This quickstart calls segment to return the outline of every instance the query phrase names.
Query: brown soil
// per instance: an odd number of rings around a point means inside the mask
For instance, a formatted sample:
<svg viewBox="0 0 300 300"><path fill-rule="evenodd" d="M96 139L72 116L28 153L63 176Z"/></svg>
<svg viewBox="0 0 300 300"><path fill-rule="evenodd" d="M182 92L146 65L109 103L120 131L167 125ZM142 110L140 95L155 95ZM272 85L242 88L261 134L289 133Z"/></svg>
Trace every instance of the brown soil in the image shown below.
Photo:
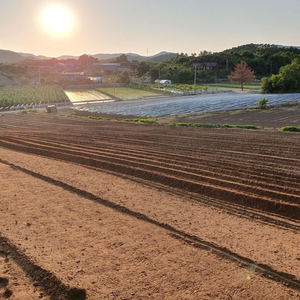
<svg viewBox="0 0 300 300"><path fill-rule="evenodd" d="M172 121L176 122L197 123L219 124L242 125L250 125L261 126L270 129L280 128L286 126L300 126L300 108L290 107L292 108L281 108L262 110L248 110L232 112L226 112L210 114L206 114L197 116L189 116L181 118L176 118Z"/></svg>
<svg viewBox="0 0 300 300"><path fill-rule="evenodd" d="M214 130L89 121L80 119L33 115L5 115L0 118L0 182L1 186L0 209L0 234L10 261L18 265L30 280L27 284L35 285L48 299L296 299L300 298L300 195L300 161L299 157L300 135L291 133L233 130ZM28 290L24 282L23 291ZM48 278L46 285L43 276Z"/></svg>

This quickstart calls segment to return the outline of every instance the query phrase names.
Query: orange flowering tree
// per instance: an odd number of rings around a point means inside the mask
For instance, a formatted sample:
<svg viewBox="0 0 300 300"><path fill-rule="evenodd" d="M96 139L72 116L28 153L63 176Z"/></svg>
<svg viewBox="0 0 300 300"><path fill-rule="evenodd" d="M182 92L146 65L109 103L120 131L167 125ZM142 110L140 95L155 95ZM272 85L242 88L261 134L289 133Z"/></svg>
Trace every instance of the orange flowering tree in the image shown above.
<svg viewBox="0 0 300 300"><path fill-rule="evenodd" d="M256 77L254 73L247 64L247 63L243 61L238 64L237 64L235 68L228 77L231 83L237 83L241 84L241 88L243 91L243 87L244 83L254 82L254 81Z"/></svg>

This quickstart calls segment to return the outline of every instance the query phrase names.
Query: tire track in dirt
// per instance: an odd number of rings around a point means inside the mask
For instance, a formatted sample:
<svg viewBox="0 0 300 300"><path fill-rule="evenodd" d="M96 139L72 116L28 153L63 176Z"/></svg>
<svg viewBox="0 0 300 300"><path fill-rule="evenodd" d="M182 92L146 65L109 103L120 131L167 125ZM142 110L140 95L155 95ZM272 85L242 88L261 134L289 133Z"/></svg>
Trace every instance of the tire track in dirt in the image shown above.
<svg viewBox="0 0 300 300"><path fill-rule="evenodd" d="M250 193L244 193L238 190L238 185L236 189L213 185L213 183L202 182L198 182L193 178L183 178L182 173L174 170L169 170L162 168L133 163L129 160L123 161L116 158L102 157L102 159L90 158L80 154L81 153L64 150L65 151L57 151L52 148L32 146L21 145L17 142L5 142L2 140L0 145L12 149L19 149L24 152L36 154L92 166L102 168L121 173L130 175L157 182L162 182L166 185L183 189L184 190L195 192L214 197L224 201L231 202L245 206L250 206L257 209L273 213L300 221L300 206L295 203L289 203L287 198L286 203L281 199L277 200Z"/></svg>
<svg viewBox="0 0 300 300"><path fill-rule="evenodd" d="M222 258L235 263L244 268L254 267L254 271L259 275L268 279L269 280L274 281L295 290L300 291L300 281L293 275L286 273L277 271L266 265L258 263L248 258L233 252L228 249L203 240L195 236L190 235L184 232L179 230L168 224L157 221L148 217L147 215L133 211L123 206L101 198L91 193L47 176L40 174L4 161L1 162L14 168L28 175L64 189L68 191L90 200L121 213L150 224L161 228L167 231L173 237L183 241L185 243L202 250L208 251ZM10 251L15 257L21 256L21 263L25 255L20 255L17 249L9 245L7 241L0 238L2 242L2 246L5 251ZM67 295L69 296L71 292L75 293L86 293L82 290L69 290L67 286ZM38 276L44 277L40 275L43 271L40 267L32 266L39 269ZM86 299L84 298L68 298L71 299ZM52 298L55 299L69 299L67 298ZM28 263L28 259L26 259L26 263ZM31 267L30 262L29 265Z"/></svg>

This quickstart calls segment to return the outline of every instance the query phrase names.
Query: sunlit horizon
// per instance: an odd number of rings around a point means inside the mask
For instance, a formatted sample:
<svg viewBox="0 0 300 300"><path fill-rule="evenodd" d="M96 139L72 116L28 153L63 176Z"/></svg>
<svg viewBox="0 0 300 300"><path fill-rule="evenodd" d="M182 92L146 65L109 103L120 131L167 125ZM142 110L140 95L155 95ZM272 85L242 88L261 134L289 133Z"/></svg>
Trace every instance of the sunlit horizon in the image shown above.
<svg viewBox="0 0 300 300"><path fill-rule="evenodd" d="M38 0L5 0L1 3L0 20L0 25L3 30L0 33L0 44L2 49L51 57L57 57L65 55L78 56L83 54L116 53L133 53L145 56L151 56L163 51L177 53L198 54L203 51L219 52L234 47L251 43L260 44L270 44L290 46L300 46L300 38L297 31L299 24L298 12L300 8L300 2L293 1L267 0L263 2L254 0L250 3L246 1L220 1L216 4L197 0L188 0L183 6L180 0L154 0L150 2L145 2L134 0L116 0L110 1L88 0L84 1L78 0ZM286 9L293 6L293 10Z"/></svg>

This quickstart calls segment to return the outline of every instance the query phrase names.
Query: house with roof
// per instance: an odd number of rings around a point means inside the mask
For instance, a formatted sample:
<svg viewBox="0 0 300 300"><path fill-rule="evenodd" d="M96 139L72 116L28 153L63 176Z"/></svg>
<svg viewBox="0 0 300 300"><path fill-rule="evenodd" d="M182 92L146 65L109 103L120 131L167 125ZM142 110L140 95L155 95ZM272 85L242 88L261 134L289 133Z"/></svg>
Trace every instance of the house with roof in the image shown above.
<svg viewBox="0 0 300 300"><path fill-rule="evenodd" d="M218 63L216 62L205 62L201 63L194 63L192 64L192 68L195 68L195 66L197 70L213 71L217 71L218 69Z"/></svg>

